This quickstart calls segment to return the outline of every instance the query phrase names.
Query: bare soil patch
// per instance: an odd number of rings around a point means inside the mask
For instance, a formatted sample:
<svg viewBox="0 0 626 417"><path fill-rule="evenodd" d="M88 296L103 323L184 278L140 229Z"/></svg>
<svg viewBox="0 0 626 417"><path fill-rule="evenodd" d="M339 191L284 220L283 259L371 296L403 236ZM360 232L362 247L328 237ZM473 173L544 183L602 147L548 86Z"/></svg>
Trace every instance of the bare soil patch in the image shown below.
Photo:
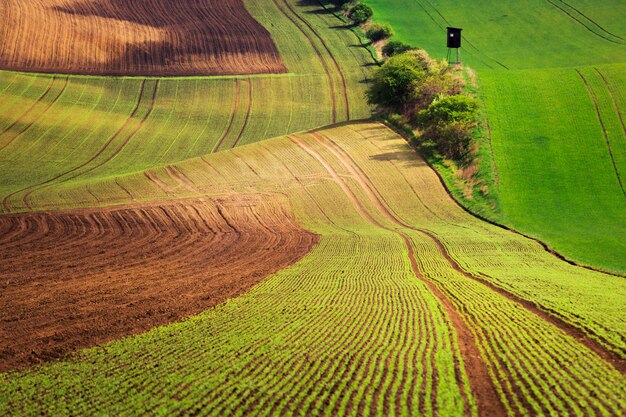
<svg viewBox="0 0 626 417"><path fill-rule="evenodd" d="M146 331L155 326L169 323L199 312L242 293L268 275L295 262L307 253L319 238L300 228L292 217L277 204L254 196L235 196L227 199L210 199L61 212L0 216L0 371L23 368L57 358L75 350Z"/></svg>
<svg viewBox="0 0 626 417"><path fill-rule="evenodd" d="M0 69L57 73L116 75L200 75L274 73L284 73L286 69L268 31L252 18L240 0L145 0L139 1L115 0L1 0L0 5Z"/></svg>

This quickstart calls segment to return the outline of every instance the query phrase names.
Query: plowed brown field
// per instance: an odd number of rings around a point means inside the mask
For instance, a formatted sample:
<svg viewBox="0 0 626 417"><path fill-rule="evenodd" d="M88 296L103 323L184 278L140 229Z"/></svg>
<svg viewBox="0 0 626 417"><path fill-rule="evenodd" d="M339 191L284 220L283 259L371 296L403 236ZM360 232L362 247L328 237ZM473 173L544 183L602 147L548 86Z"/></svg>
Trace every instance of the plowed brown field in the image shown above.
<svg viewBox="0 0 626 417"><path fill-rule="evenodd" d="M60 73L116 75L199 75L265 73L284 73L286 69L268 31L252 18L240 0L146 0L138 1L116 0L1 0L0 5L0 69Z"/></svg>
<svg viewBox="0 0 626 417"><path fill-rule="evenodd" d="M318 237L300 228L292 217L277 204L255 196L239 195L222 199L204 199L122 207L7 216L0 217L0 364L0 371L24 367L59 357L71 351L147 330L157 325L168 323L202 311L244 291L269 274L296 261L309 251Z"/></svg>

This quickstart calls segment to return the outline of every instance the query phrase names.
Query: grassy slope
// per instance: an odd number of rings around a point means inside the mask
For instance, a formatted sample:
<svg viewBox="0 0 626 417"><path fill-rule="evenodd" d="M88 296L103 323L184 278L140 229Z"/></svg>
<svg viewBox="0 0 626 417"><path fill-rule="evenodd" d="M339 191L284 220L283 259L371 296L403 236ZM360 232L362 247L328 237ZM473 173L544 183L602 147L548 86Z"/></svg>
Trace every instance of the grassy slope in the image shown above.
<svg viewBox="0 0 626 417"><path fill-rule="evenodd" d="M449 198L433 172L415 156L404 140L379 124L361 123L320 130L326 138L298 133L295 140L279 138L183 162L176 167L190 179L196 191L178 186L165 168L151 171L170 187L165 190L138 173L116 179L138 199L174 198L189 195L219 195L233 192L264 193L265 197L289 204L300 223L322 236L319 245L304 260L268 278L248 293L190 320L82 352L67 360L30 371L0 376L0 410L61 413L66 409L82 415L100 412L133 415L145 410L170 414L198 410L201 415L277 413L333 415L357 413L367 415L454 415L474 413L473 401L466 391L465 371L453 365L460 357L455 343L456 331L440 301L413 272L401 234L405 234L416 256L420 273L449 299L477 340L481 356L505 406L513 413L548 414L589 413L594 409L610 415L624 410L624 377L578 341L526 309L454 269L424 230L438 237L462 269L550 311L593 335L608 348L626 355L623 303L626 293L624 280L571 266L552 257L533 241L485 224L466 214ZM112 179L75 186L56 198L60 205L68 196L92 205L90 190L107 204L128 202L129 197L118 194ZM397 225L376 205L378 198L402 222L411 226Z"/></svg>
<svg viewBox="0 0 626 417"><path fill-rule="evenodd" d="M445 26L450 25L464 28L465 46L462 51L464 63L477 69L481 91L491 129L492 144L498 173L497 197L500 214L494 218L542 239L566 256L588 264L622 273L626 272L624 233L626 200L617 180L600 123L590 96L574 68L580 68L597 98L603 122L606 126L618 170L625 177L626 137L607 89L591 66L595 66L605 75L622 117L626 111L623 94L626 69L626 23L626 5L619 1L568 1L569 6L559 1L503 2L475 1L470 2L397 0L391 1L369 0L379 20L391 23L401 39L428 49L436 56L445 57ZM580 22L554 6L560 6Z"/></svg>
<svg viewBox="0 0 626 417"><path fill-rule="evenodd" d="M355 46L356 39L350 31L337 27L339 21L329 13L321 13L319 4L288 3L297 11L297 16L281 1L247 1L250 13L270 30L290 72L284 75L163 79L159 81L155 102L151 105L156 79L145 80L144 91L139 102L142 78L56 77L19 74L0 72L0 193L2 197L15 193L6 203L11 211L27 209L22 197L31 190L35 199L39 188L139 171L251 142L342 120L369 117L370 111L363 99L371 58L367 50ZM327 42L325 47L316 36L316 32ZM344 95L344 81L349 113ZM312 26L305 25L299 16Z"/></svg>

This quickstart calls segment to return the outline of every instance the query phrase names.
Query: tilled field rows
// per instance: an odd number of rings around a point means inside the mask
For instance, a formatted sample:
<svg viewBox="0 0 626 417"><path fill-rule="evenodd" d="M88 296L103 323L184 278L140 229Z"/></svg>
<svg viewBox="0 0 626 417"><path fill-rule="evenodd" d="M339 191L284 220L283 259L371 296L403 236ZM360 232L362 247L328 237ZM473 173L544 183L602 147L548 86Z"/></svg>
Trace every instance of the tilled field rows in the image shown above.
<svg viewBox="0 0 626 417"><path fill-rule="evenodd" d="M52 360L81 347L88 347L136 333L198 313L246 290L265 276L296 261L308 252L317 238L301 229L277 202L254 195L236 195L216 199L181 201L157 205L149 204L103 209L0 217L0 292L0 320L3 324L0 334L0 370L4 371Z"/></svg>
<svg viewBox="0 0 626 417"><path fill-rule="evenodd" d="M59 76L32 76L7 72L0 72L0 196L3 212L27 211L41 192L49 188L66 187L69 183L131 173L297 131L370 115L370 108L364 102L365 81L368 77L371 58L365 48L355 47L356 37L316 2L304 3L288 0L265 0L246 3L253 16L269 29L291 74L283 75L259 75L232 77L153 79Z"/></svg>
<svg viewBox="0 0 626 417"><path fill-rule="evenodd" d="M25 373L4 375L5 408L43 403L48 410L110 410L115 403L119 414L133 414L146 410L167 413L196 412L201 415L288 413L300 414L397 415L530 415L542 414L619 415L626 411L623 350L625 285L622 279L578 268L557 260L532 241L476 220L454 204L431 171L395 133L376 123L358 123L272 140L109 181L88 183L89 189L102 204L129 201L130 196L153 199L198 194L216 195L227 192L279 193L287 197L299 223L321 236L318 245L303 260L263 281L246 294L190 320L81 353L72 359ZM70 392L74 383L81 384L83 396L58 397L57 392ZM86 195L83 187L60 191L60 197ZM577 316L566 299L576 300ZM128 401L128 393L145 393Z"/></svg>
<svg viewBox="0 0 626 417"><path fill-rule="evenodd" d="M24 3L17 0L6 0L0 6L0 68L6 70L57 73L123 75L188 75L278 73L287 72L268 31L251 17L241 0L212 1L206 0L186 0L174 3L167 0L151 0L134 3L121 0L98 0L86 2L79 0L35 0Z"/></svg>

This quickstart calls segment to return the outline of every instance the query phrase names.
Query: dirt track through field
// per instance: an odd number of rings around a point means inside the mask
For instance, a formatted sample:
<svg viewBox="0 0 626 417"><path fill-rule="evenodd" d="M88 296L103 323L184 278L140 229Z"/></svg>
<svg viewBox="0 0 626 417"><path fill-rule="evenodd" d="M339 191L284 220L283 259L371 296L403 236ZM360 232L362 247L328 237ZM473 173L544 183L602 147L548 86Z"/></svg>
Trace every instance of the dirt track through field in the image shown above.
<svg viewBox="0 0 626 417"><path fill-rule="evenodd" d="M4 0L0 4L0 68L8 70L105 75L201 75L224 74L285 73L286 69L268 31L252 18L240 0L183 0L175 2L168 0L144 0L139 2L122 0Z"/></svg>
<svg viewBox="0 0 626 417"><path fill-rule="evenodd" d="M311 46L314 50L323 68L328 80L331 101L332 115L332 123L337 122L337 114L334 81L327 63L326 62L321 51L317 46L312 38L296 20L279 4L279 0L272 0L277 8L286 18L290 20L293 25L304 35ZM287 2L283 0L283 2L288 8L298 19L303 20L297 13L296 14Z"/></svg>
<svg viewBox="0 0 626 417"><path fill-rule="evenodd" d="M280 204L252 195L240 195L213 199L182 200L156 204L142 204L120 207L61 212L0 216L0 371L25 367L60 357L75 350L141 332L203 311L245 291L269 274L287 266L304 256L318 240L317 236L302 230Z"/></svg>
<svg viewBox="0 0 626 417"><path fill-rule="evenodd" d="M367 191L371 198L382 212L395 223L401 227L417 231L431 239L435 244L442 257L448 262L453 269L468 278L479 282L514 302L522 305L533 313L564 331L592 350L604 359L609 362L622 373L626 373L626 361L613 351L607 349L580 329L564 321L553 312L546 312L530 301L525 300L498 287L485 278L471 273L461 267L459 263L449 252L443 241L432 231L412 226L403 220L391 209L391 205L384 199L371 180L349 153L329 137L318 132L311 130L310 134L317 139L355 176L363 189ZM602 339L602 334L596 336Z"/></svg>
<svg viewBox="0 0 626 417"><path fill-rule="evenodd" d="M475 396L481 414L495 416L506 416L505 410L499 399L495 388L489 377L486 365L483 361L473 336L467 325L450 301L430 280L426 279L419 268L411 238L405 233L383 225L371 216L343 179L322 156L298 137L290 136L291 140L311 156L319 161L352 202L363 218L377 227L391 232L402 238L405 244L414 274L427 285L433 294L438 298L448 315L458 335L461 352L466 365L465 369L468 375L472 392ZM364 183L365 179L341 156L327 147L351 172L357 182L365 192L380 212L392 222L404 227L404 224L389 211L368 186ZM326 137L322 137L317 131L308 132L322 143ZM462 374L456 363L457 375ZM460 385L463 381L459 379Z"/></svg>

